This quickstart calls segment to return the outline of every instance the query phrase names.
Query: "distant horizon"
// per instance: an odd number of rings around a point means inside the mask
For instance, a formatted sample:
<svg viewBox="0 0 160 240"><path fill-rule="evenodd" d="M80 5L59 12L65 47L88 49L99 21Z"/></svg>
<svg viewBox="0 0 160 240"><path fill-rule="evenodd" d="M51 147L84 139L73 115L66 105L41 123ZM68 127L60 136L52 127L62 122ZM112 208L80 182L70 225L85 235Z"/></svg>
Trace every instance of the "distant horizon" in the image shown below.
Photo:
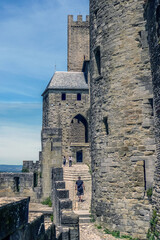
<svg viewBox="0 0 160 240"><path fill-rule="evenodd" d="M18 165L20 164L0 164L0 166L23 166L23 164Z"/></svg>

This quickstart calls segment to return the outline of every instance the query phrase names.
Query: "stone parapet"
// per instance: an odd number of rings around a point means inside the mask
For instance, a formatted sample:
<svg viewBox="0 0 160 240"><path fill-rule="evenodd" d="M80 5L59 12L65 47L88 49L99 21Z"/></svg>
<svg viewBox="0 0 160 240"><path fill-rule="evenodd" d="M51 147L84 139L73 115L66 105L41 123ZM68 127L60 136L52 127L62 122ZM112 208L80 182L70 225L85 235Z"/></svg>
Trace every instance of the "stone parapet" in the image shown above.
<svg viewBox="0 0 160 240"><path fill-rule="evenodd" d="M79 217L72 210L72 202L69 198L69 191L64 189L65 185L63 181L63 168L53 168L52 171L52 193L54 218L54 222L59 229L59 235L58 239L67 240L79 240ZM59 189L56 187L63 187L63 189Z"/></svg>
<svg viewBox="0 0 160 240"><path fill-rule="evenodd" d="M56 240L56 233L55 226L50 220L50 224L45 220L44 219L44 215L41 213L30 213L28 217L29 198L0 198L0 240L8 239L11 240Z"/></svg>
<svg viewBox="0 0 160 240"><path fill-rule="evenodd" d="M7 198L0 198L0 240L1 240L8 236L13 234L15 232L20 228L25 226L28 222L28 214L29 198L25 199L20 198L16 200L15 198L13 199L8 200L8 205L7 202Z"/></svg>

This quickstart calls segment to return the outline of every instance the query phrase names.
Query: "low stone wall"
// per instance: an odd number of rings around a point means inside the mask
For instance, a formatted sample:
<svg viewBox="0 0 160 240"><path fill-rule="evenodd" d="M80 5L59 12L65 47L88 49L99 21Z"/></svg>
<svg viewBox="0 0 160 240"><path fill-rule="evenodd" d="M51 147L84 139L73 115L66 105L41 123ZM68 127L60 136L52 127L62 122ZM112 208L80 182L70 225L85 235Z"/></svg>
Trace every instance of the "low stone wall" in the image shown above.
<svg viewBox="0 0 160 240"><path fill-rule="evenodd" d="M3 199L0 199L0 240L4 239L4 238L13 234L21 227L24 227L28 222L28 214L29 198L25 199L17 199L17 201L13 202L12 202L13 200L6 205L7 198L6 200L5 197L3 201Z"/></svg>
<svg viewBox="0 0 160 240"><path fill-rule="evenodd" d="M53 206L54 218L54 222L59 230L59 234L58 239L67 240L79 240L79 217L72 210L72 202L69 198L69 191L65 189L65 183L63 180L63 169L61 168L53 168L52 171L52 192Z"/></svg>
<svg viewBox="0 0 160 240"><path fill-rule="evenodd" d="M29 202L29 198L0 198L0 240L56 240L56 235L55 226L56 225L52 224L47 228L45 229L44 215L42 214L37 215L34 219L29 220L28 213Z"/></svg>
<svg viewBox="0 0 160 240"><path fill-rule="evenodd" d="M32 173L0 173L0 197L31 197L31 201L34 201L39 202L41 197L41 188L39 187L34 187L34 174Z"/></svg>

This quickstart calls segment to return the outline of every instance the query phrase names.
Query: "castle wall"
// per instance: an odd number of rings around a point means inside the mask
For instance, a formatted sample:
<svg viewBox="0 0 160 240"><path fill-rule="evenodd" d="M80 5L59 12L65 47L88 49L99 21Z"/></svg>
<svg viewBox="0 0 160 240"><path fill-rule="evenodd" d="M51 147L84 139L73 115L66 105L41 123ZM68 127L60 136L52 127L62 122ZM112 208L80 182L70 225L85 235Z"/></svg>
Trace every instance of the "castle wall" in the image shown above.
<svg viewBox="0 0 160 240"><path fill-rule="evenodd" d="M145 30L144 11L144 1L117 1L111 0L107 1L101 0L98 1L90 0L91 36L91 60L90 64L91 80L91 151L93 187L92 192L92 211L98 221L102 221L104 225L111 229L115 229L141 239L145 239L149 224L151 206L150 206L146 196L146 189L152 187L153 183L154 169L156 156L155 149L153 109L153 98L152 89L151 72L148 52L147 35Z"/></svg>
<svg viewBox="0 0 160 240"><path fill-rule="evenodd" d="M41 137L42 145L42 159L41 163L42 175L42 185L43 197L44 199L50 196L51 196L52 180L51 169L54 167L61 167L62 163L62 133L61 129L51 127L53 128L43 128L42 131L42 139Z"/></svg>
<svg viewBox="0 0 160 240"><path fill-rule="evenodd" d="M89 16L86 17L86 21L82 21L82 16L80 15L77 16L77 21L74 21L72 15L69 15L68 18L68 71L82 72L83 64L84 60L89 60Z"/></svg>
<svg viewBox="0 0 160 240"><path fill-rule="evenodd" d="M33 161L29 161L25 160L23 162L23 166L22 171L25 172L25 171L28 172L26 171L31 172L39 172L40 165L39 161L37 161L34 163Z"/></svg>
<svg viewBox="0 0 160 240"><path fill-rule="evenodd" d="M62 92L58 91L48 93L47 100L48 104L46 106L46 97L44 97L44 105L45 105L43 113L43 128L58 128L62 129L62 156L66 156L67 160L71 154L73 159L73 163L76 163L76 152L82 149L83 153L83 163L90 163L89 139L89 136L87 142L85 142L84 135L84 126L80 120L79 122L82 132L76 131L72 125L77 122L78 123L75 117L79 114L84 117L87 122L89 122L89 97L88 92L84 91L73 92L62 91L66 93L66 100L62 102L61 98ZM81 92L81 101L77 101L77 93ZM62 164L62 158L59 163Z"/></svg>
<svg viewBox="0 0 160 240"><path fill-rule="evenodd" d="M33 216L33 214L29 214L29 198L0 198L0 217L1 215L0 222L0 240L48 240L63 239L61 238L56 238L56 234L55 225L51 223L50 224L46 224L44 217L44 215L40 213L37 213L37 217Z"/></svg>
<svg viewBox="0 0 160 240"><path fill-rule="evenodd" d="M39 202L40 201L41 193L41 189L38 187L33 185L35 184L34 180L34 176L33 173L0 173L0 197L26 197L30 196L31 197L31 201Z"/></svg>
<svg viewBox="0 0 160 240"><path fill-rule="evenodd" d="M160 109L160 57L160 44L159 43L160 39L160 24L159 26L160 20L160 5L158 0L154 0L152 1L145 1L145 15L147 22L146 27L148 30L148 40L150 52L151 60L152 78L154 97L155 127L156 144L157 152L156 166L155 173L155 178L154 176L155 183L152 200L153 204L153 208L155 208L158 214L158 218L157 229L160 234L160 191L159 193L160 185L160 143Z"/></svg>

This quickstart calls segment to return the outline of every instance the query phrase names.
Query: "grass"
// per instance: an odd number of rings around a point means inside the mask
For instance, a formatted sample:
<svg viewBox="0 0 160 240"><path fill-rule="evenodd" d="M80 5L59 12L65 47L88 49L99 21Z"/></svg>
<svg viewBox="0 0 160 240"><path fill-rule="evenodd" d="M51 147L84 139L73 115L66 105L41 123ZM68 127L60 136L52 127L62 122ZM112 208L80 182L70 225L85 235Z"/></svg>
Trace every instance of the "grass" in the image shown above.
<svg viewBox="0 0 160 240"><path fill-rule="evenodd" d="M53 215L50 216L51 222L53 222Z"/></svg>
<svg viewBox="0 0 160 240"><path fill-rule="evenodd" d="M91 217L90 222L95 222L94 216L92 215L90 215L90 219Z"/></svg>
<svg viewBox="0 0 160 240"><path fill-rule="evenodd" d="M135 240L140 240L136 238L131 238L133 237L126 235L122 235L121 236L120 231L112 231L108 229L104 229L104 233L107 234L109 234L115 237L116 238L122 239Z"/></svg>
<svg viewBox="0 0 160 240"><path fill-rule="evenodd" d="M147 191L147 197L150 198L152 197L153 189L154 188L149 188Z"/></svg>
<svg viewBox="0 0 160 240"><path fill-rule="evenodd" d="M52 207L52 204L51 197L46 198L44 201L40 202L44 205L49 205L47 206Z"/></svg>
<svg viewBox="0 0 160 240"><path fill-rule="evenodd" d="M152 219L151 217L150 224L150 229L148 231L147 236L147 240L156 240L160 239L159 236L160 236L158 232L157 231L156 226L157 228L158 219L158 215L156 210L153 210Z"/></svg>
<svg viewBox="0 0 160 240"><path fill-rule="evenodd" d="M97 229L102 229L102 226L100 225L96 225Z"/></svg>

